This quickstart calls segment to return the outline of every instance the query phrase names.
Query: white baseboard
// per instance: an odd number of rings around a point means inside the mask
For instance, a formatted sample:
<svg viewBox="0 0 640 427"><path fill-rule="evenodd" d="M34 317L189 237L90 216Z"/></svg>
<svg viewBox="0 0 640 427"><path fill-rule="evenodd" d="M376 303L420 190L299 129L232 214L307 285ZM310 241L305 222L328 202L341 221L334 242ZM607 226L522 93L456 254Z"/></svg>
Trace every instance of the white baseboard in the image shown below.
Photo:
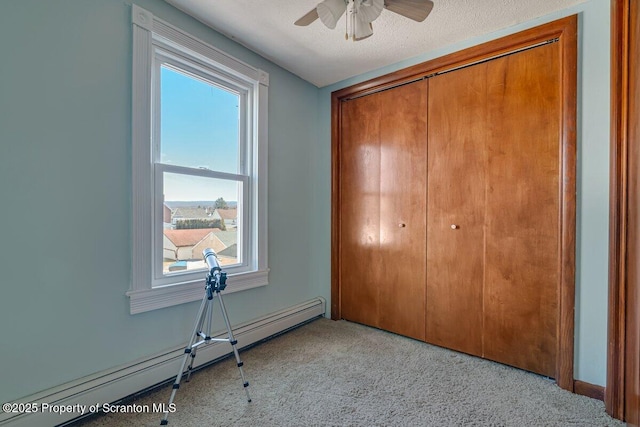
<svg viewBox="0 0 640 427"><path fill-rule="evenodd" d="M77 411L64 414L42 411L42 404L59 405L94 405L114 402L176 376L184 355L184 345L113 369L100 372L23 398L18 402L27 403L38 403L40 407L37 413L16 414L0 412L0 427L50 427L64 423L82 415ZM238 341L238 348L242 348L274 335L324 314L325 310L325 300L320 297L275 313L233 327L234 338ZM233 352L228 343L214 343L198 349L198 355L196 359L196 367L207 363ZM226 338L226 331L222 330L213 337Z"/></svg>

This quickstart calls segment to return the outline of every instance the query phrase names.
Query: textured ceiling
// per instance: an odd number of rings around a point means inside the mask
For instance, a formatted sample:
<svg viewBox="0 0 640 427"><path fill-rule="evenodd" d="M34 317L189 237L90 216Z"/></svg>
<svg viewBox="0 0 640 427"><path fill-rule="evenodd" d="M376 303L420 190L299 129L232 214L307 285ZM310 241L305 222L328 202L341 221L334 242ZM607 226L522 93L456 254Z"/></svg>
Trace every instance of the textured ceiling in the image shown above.
<svg viewBox="0 0 640 427"><path fill-rule="evenodd" d="M584 0L434 0L434 9L424 22L418 23L386 10L373 23L374 35L364 40L356 42L344 40L345 16L341 18L334 30L327 29L319 19L307 27L294 26L293 22L316 6L319 0L165 0L211 27L313 84L320 87L369 71L477 36L512 26L585 1Z"/></svg>

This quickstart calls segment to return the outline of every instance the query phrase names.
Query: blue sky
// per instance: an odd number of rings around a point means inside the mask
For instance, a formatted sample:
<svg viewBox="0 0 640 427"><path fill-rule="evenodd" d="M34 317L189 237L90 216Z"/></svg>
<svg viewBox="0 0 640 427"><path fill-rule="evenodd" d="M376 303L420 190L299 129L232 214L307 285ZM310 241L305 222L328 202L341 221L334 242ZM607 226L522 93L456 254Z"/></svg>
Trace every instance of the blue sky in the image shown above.
<svg viewBox="0 0 640 427"><path fill-rule="evenodd" d="M180 73L168 68L161 67L161 159L162 163L198 168L202 167L223 172L239 173L238 143L239 133L239 96L197 79ZM171 174L165 174L164 194L167 201L212 200L222 197L226 200L233 201L238 200L237 183L200 177L187 177Z"/></svg>

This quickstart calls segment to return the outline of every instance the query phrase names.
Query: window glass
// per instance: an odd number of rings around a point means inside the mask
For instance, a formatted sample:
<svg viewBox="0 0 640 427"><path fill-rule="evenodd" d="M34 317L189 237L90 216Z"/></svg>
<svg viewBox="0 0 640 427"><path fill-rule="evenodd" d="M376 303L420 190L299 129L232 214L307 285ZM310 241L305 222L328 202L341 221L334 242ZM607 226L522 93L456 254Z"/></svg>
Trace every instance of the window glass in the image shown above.
<svg viewBox="0 0 640 427"><path fill-rule="evenodd" d="M232 173L240 173L240 96L204 80L179 71L164 64L161 68L161 144L160 163Z"/></svg>
<svg viewBox="0 0 640 427"><path fill-rule="evenodd" d="M238 201L242 199L242 182L237 181L170 173L164 172L163 177L164 210L163 215L163 274L172 274L206 267L202 260L202 251L206 248L211 248L216 252L220 264L228 266L241 263L242 243L240 238L242 226L239 215L242 209Z"/></svg>

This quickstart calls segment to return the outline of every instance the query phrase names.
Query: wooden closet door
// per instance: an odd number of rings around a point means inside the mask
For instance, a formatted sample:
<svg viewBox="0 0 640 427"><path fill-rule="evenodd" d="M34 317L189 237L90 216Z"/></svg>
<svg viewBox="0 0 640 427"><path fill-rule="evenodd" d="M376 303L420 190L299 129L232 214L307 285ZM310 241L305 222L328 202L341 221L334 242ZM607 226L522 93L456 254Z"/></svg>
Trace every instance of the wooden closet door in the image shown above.
<svg viewBox="0 0 640 427"><path fill-rule="evenodd" d="M342 313L344 318L419 339L424 340L426 219L424 209L426 201L426 129L427 83L422 81L344 102L342 109L340 213L341 217L340 273Z"/></svg>
<svg viewBox="0 0 640 427"><path fill-rule="evenodd" d="M552 43L487 62L488 90L487 102L490 126L488 132L487 204L485 295L484 301L485 357L555 378L558 317L558 289L560 261L560 213L559 198L560 154L561 84L559 72L560 43Z"/></svg>
<svg viewBox="0 0 640 427"><path fill-rule="evenodd" d="M486 63L451 72L429 79L428 185L426 331L426 341L438 345L482 357L483 303L485 187L486 162L485 151L487 121L486 116Z"/></svg>
<svg viewBox="0 0 640 427"><path fill-rule="evenodd" d="M341 177L340 196L340 273L342 314L344 319L378 327L379 284L383 268L380 252L380 147L379 139L381 114L381 98L375 94L342 103L342 124L340 173Z"/></svg>

